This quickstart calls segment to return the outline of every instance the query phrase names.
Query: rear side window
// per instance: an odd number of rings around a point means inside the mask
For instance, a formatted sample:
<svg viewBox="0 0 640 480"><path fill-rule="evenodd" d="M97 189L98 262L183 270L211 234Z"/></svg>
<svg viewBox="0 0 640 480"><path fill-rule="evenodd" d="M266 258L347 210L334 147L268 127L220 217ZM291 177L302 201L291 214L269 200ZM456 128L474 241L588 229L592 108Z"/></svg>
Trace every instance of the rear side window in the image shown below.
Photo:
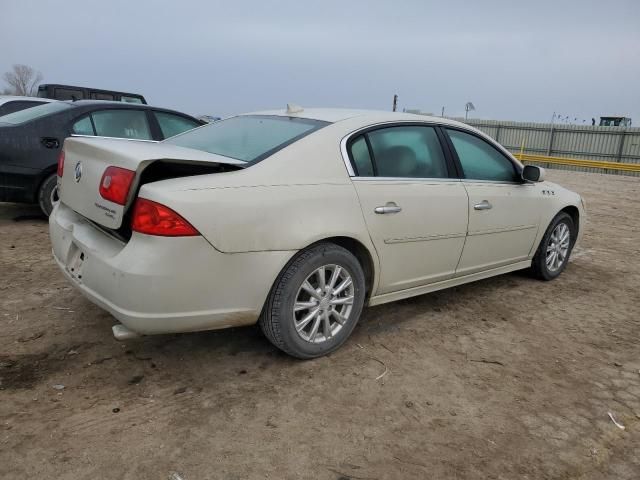
<svg viewBox="0 0 640 480"><path fill-rule="evenodd" d="M98 92L91 92L90 96L91 98L92 99L108 101L113 101L115 100L113 95L111 94L102 93Z"/></svg>
<svg viewBox="0 0 640 480"><path fill-rule="evenodd" d="M5 115L0 117L0 123L21 124L30 121L71 108L73 108L71 104L64 102L51 102L29 108Z"/></svg>
<svg viewBox="0 0 640 480"><path fill-rule="evenodd" d="M457 130L447 129L448 134L453 144L462 167L464 173L464 177L468 179L498 181L506 181L511 182L516 180L516 171L512 162L494 147L484 140L474 135Z"/></svg>
<svg viewBox="0 0 640 480"><path fill-rule="evenodd" d="M89 116L85 116L79 120L74 123L72 129L72 133L78 135L89 135L93 136L95 133L91 120Z"/></svg>
<svg viewBox="0 0 640 480"><path fill-rule="evenodd" d="M146 112L141 110L123 110L111 109L109 110L96 111L91 114L95 128L95 134L99 136L122 138L151 140L152 136L148 122Z"/></svg>
<svg viewBox="0 0 640 480"><path fill-rule="evenodd" d="M46 102L36 101L25 101L19 100L17 101L10 101L0 105L0 116L20 111L43 104Z"/></svg>
<svg viewBox="0 0 640 480"><path fill-rule="evenodd" d="M375 175L372 161L366 141L365 136L360 136L351 143L350 149L350 153L355 170L356 175L366 177L370 177Z"/></svg>
<svg viewBox="0 0 640 480"><path fill-rule="evenodd" d="M72 89L64 88L55 88L55 98L61 100L80 100L85 98L84 92L81 90Z"/></svg>
<svg viewBox="0 0 640 480"><path fill-rule="evenodd" d="M122 95L120 99L120 101L128 103L143 104L142 98L138 97L123 95Z"/></svg>
<svg viewBox="0 0 640 480"><path fill-rule="evenodd" d="M372 131L367 134L370 142L378 177L417 178L448 178L448 171L445 158L435 128L426 126L396 126Z"/></svg>
<svg viewBox="0 0 640 480"><path fill-rule="evenodd" d="M169 144L191 148L221 155L246 162L258 161L271 155L277 151L328 124L328 122L309 119L279 116L255 115L234 117L216 122L165 140Z"/></svg>
<svg viewBox="0 0 640 480"><path fill-rule="evenodd" d="M163 112L154 112L160 126L164 138L168 138L200 126L200 124L194 121L181 116Z"/></svg>

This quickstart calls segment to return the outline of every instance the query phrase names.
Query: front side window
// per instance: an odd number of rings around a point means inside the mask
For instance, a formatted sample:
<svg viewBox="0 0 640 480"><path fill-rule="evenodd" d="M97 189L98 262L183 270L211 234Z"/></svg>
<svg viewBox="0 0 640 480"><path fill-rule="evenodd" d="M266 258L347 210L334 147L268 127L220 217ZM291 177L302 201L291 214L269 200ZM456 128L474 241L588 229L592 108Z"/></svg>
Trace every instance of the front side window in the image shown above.
<svg viewBox="0 0 640 480"><path fill-rule="evenodd" d="M166 143L199 150L221 155L246 162L258 161L328 124L328 122L309 119L279 116L248 115L234 117L216 122L165 140Z"/></svg>
<svg viewBox="0 0 640 480"><path fill-rule="evenodd" d="M57 113L63 110L66 110L74 107L70 104L65 102L50 102L30 108L5 115L0 117L0 123L21 124L44 117L48 115Z"/></svg>
<svg viewBox="0 0 640 480"><path fill-rule="evenodd" d="M164 138L168 138L200 126L200 124L194 121L184 117L164 112L154 112L160 126Z"/></svg>
<svg viewBox="0 0 640 480"><path fill-rule="evenodd" d="M448 178L448 172L445 158L435 128L426 126L395 126L372 131L367 134L370 144L378 177L418 178Z"/></svg>
<svg viewBox="0 0 640 480"><path fill-rule="evenodd" d="M125 110L109 109L92 113L93 123L95 127L95 132L98 136L147 140L151 140L152 136L145 111L129 109Z"/></svg>
<svg viewBox="0 0 640 480"><path fill-rule="evenodd" d="M455 149L461 164L465 178L477 180L504 181L512 182L516 180L516 171L512 162L494 147L484 140L476 136L458 130L446 129Z"/></svg>

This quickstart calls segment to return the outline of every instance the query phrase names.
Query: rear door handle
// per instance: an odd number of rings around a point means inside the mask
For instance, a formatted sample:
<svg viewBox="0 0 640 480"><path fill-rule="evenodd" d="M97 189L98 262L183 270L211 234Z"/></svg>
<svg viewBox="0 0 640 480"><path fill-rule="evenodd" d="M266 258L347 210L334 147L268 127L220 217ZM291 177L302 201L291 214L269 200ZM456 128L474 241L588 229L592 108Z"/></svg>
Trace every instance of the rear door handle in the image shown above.
<svg viewBox="0 0 640 480"><path fill-rule="evenodd" d="M49 137L42 137L41 141L44 147L50 149L55 149L59 148L60 144L59 140L57 138Z"/></svg>
<svg viewBox="0 0 640 480"><path fill-rule="evenodd" d="M385 206L381 206L375 207L374 212L377 214L391 214L400 212L403 209L394 202L387 202Z"/></svg>
<svg viewBox="0 0 640 480"><path fill-rule="evenodd" d="M479 203L474 205L474 209L477 210L488 210L492 208L492 205L489 201L485 200L484 200Z"/></svg>

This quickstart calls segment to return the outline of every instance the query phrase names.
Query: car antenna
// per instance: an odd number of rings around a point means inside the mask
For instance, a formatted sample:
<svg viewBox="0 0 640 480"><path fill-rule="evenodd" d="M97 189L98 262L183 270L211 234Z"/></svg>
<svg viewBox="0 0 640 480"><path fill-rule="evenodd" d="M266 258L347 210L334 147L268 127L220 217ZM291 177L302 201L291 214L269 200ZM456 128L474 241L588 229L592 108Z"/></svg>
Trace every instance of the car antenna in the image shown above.
<svg viewBox="0 0 640 480"><path fill-rule="evenodd" d="M295 113L300 113L304 111L303 107L299 105L291 103L288 103L287 106L286 113L292 114Z"/></svg>

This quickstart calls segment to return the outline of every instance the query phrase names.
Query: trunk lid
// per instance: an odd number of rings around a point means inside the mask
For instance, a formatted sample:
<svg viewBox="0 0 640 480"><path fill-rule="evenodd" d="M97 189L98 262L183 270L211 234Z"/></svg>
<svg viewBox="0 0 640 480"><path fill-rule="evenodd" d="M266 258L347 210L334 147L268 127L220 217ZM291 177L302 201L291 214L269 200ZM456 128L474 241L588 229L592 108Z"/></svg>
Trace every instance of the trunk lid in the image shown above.
<svg viewBox="0 0 640 480"><path fill-rule="evenodd" d="M160 162L183 168L168 169L166 175L153 174L154 180L198 174L212 173L243 168L245 162L197 150L152 141L82 137L71 137L65 140L64 147L65 154L63 175L58 180L60 201L78 213L106 228L116 230L122 226L125 214L131 207L137 195L143 171L151 165ZM100 186L104 172L110 166L118 167L136 172L124 206L103 198L100 193ZM186 168L190 165L194 165L191 172Z"/></svg>

